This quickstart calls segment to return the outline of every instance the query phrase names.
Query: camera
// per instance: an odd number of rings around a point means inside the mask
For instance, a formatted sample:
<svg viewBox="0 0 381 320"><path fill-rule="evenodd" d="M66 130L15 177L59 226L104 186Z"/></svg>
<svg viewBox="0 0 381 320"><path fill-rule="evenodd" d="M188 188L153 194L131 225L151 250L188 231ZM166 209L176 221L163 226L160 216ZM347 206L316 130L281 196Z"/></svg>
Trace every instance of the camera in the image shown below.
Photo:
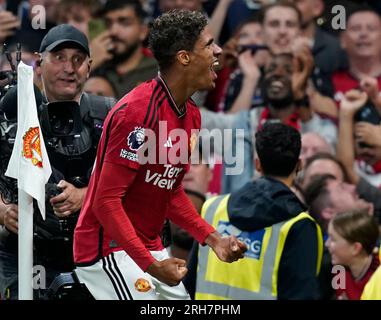
<svg viewBox="0 0 381 320"><path fill-rule="evenodd" d="M72 137L81 133L82 129L82 123L79 104L75 101L55 101L57 102L46 103L42 103L40 107L41 115L41 124L42 130L46 133L48 137Z"/></svg>
<svg viewBox="0 0 381 320"><path fill-rule="evenodd" d="M58 220L61 232L64 237L65 241L71 238L77 221L78 215L74 214L73 215L63 218L59 218ZM49 200L54 197L62 193L63 190L55 183L47 183L45 186L45 197L47 206L51 206Z"/></svg>
<svg viewBox="0 0 381 320"><path fill-rule="evenodd" d="M16 64L13 63L13 59L11 54L8 50L6 45L4 42L3 47L3 53L8 61L11 68L11 70L0 71L0 100L4 97L8 90L17 85L17 66L21 60L21 44L17 42L16 49Z"/></svg>
<svg viewBox="0 0 381 320"><path fill-rule="evenodd" d="M12 151L16 133L16 128L15 121L9 121L5 115L4 108L10 100L13 101L14 94L8 94L16 89L17 81L17 71L16 66L21 61L21 45L17 43L16 60L16 65L13 62L12 56L8 50L6 44L3 45L3 53L10 64L11 70L0 71L0 127L1 132L0 145L0 192L2 200L6 203L18 203L18 191L17 180L5 176L5 174ZM17 93L16 95L16 109L17 111Z"/></svg>
<svg viewBox="0 0 381 320"><path fill-rule="evenodd" d="M45 197L48 201L49 200L54 197L60 194L63 190L59 187L58 187L56 183L47 183L45 186Z"/></svg>

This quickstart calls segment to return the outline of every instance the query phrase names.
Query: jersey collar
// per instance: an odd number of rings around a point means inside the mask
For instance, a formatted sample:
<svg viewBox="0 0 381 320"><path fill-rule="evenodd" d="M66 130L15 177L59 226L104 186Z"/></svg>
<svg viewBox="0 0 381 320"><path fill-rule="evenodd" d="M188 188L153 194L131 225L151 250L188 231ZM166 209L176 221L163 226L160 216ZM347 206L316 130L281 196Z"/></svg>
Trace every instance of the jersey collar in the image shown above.
<svg viewBox="0 0 381 320"><path fill-rule="evenodd" d="M186 105L185 103L183 108L179 108L176 103L172 95L168 86L164 80L161 76L159 72L158 75L156 79L162 87L166 94L169 102L169 104L174 112L175 112L178 118L182 118L186 113Z"/></svg>

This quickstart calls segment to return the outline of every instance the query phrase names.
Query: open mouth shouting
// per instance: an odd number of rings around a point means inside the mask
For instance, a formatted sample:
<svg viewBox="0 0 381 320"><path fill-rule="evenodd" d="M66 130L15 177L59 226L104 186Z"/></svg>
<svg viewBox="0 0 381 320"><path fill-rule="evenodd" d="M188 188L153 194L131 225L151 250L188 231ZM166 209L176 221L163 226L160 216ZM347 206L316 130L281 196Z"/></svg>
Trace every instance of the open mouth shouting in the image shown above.
<svg viewBox="0 0 381 320"><path fill-rule="evenodd" d="M220 64L217 58L212 64L210 67L211 75L212 73L212 78L213 80L217 79L217 73L216 73L220 68Z"/></svg>

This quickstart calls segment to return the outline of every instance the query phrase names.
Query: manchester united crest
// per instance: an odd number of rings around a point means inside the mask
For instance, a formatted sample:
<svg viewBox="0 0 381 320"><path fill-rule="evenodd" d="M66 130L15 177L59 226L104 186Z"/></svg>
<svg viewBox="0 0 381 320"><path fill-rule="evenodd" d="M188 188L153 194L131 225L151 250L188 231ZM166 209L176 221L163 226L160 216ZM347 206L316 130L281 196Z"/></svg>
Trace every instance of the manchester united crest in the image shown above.
<svg viewBox="0 0 381 320"><path fill-rule="evenodd" d="M151 288L151 286L148 280L141 278L139 278L135 283L135 289L140 292L148 292Z"/></svg>
<svg viewBox="0 0 381 320"><path fill-rule="evenodd" d="M27 159L31 159L32 164L39 167L43 168L42 156L40 140L40 132L38 127L32 127L24 134L23 139L23 157Z"/></svg>

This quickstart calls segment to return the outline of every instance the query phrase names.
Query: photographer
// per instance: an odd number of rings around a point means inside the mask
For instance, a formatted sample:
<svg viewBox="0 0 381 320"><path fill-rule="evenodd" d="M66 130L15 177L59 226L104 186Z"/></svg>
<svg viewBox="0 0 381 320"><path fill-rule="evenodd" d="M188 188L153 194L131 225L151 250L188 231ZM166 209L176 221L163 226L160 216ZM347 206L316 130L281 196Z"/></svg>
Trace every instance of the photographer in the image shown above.
<svg viewBox="0 0 381 320"><path fill-rule="evenodd" d="M46 271L46 287L61 272L73 270L72 246L73 240L73 232L86 191L89 178L96 154L96 150L103 126L103 120L115 102L112 98L99 97L86 94L83 90L84 84L89 75L91 62L88 41L84 34L72 26L65 24L52 28L41 42L39 57L36 71L41 78L43 89L43 101L38 107L41 126L49 158L53 172L48 184L47 193L46 220L44 222L35 205L34 230L34 264L43 266ZM5 228L0 239L0 293L3 298L17 299L17 252L18 210L16 204L1 204L0 209L0 222Z"/></svg>

